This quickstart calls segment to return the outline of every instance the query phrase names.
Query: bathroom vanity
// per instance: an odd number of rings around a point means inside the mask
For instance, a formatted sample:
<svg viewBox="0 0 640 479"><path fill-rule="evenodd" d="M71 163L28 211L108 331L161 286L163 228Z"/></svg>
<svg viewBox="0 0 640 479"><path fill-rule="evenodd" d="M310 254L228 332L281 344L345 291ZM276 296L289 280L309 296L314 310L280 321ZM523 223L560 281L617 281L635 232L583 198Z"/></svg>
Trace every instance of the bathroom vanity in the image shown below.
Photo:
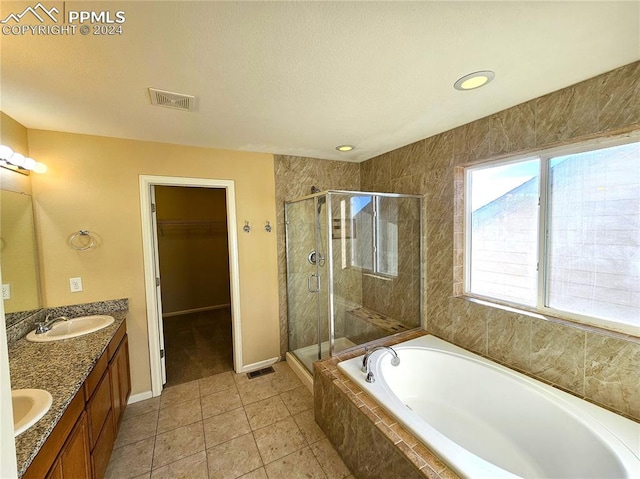
<svg viewBox="0 0 640 479"><path fill-rule="evenodd" d="M83 336L51 343L35 343L20 339L10 349L9 354L13 388L41 388L49 391L53 397L53 403L48 413L36 424L16 438L16 449L19 477L28 478L74 479L79 478L102 478L105 473L131 389L130 382L128 340L126 332L125 312L108 313L115 317L115 322L102 330Z"/></svg>

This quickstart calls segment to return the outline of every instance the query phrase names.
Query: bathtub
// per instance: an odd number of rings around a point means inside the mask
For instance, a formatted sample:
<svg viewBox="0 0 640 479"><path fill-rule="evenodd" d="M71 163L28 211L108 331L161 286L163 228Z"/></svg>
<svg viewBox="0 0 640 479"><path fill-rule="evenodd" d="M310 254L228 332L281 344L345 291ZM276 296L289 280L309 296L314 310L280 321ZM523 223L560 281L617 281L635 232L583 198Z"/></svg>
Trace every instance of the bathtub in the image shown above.
<svg viewBox="0 0 640 479"><path fill-rule="evenodd" d="M385 350L373 352L370 364L376 382L367 384L360 369L362 356L338 363L338 367L462 477L496 479L505 478L573 478L577 479L640 478L640 424L521 374L432 336L428 335L393 346L401 360L398 366L391 366L391 354Z"/></svg>

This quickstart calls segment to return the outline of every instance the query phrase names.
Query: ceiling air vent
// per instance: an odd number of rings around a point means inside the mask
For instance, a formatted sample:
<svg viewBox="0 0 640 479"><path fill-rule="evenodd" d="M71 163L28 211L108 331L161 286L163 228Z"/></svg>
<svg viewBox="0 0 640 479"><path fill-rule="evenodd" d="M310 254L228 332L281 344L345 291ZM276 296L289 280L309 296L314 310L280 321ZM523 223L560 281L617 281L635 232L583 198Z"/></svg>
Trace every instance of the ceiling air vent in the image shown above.
<svg viewBox="0 0 640 479"><path fill-rule="evenodd" d="M151 104L184 111L193 111L195 104L195 96L166 91L153 88L148 88L151 100Z"/></svg>

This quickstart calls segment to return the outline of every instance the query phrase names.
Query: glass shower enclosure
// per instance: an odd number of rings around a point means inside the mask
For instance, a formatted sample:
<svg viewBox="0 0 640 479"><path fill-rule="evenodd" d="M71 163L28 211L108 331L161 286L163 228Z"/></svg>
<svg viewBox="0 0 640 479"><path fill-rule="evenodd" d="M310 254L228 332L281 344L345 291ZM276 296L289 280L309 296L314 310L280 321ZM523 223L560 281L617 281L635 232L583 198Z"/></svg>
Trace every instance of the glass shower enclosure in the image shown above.
<svg viewBox="0 0 640 479"><path fill-rule="evenodd" d="M288 331L289 352L311 373L313 361L329 357L339 352L377 339L422 326L422 240L422 196L349 191L325 191L285 203L287 278Z"/></svg>

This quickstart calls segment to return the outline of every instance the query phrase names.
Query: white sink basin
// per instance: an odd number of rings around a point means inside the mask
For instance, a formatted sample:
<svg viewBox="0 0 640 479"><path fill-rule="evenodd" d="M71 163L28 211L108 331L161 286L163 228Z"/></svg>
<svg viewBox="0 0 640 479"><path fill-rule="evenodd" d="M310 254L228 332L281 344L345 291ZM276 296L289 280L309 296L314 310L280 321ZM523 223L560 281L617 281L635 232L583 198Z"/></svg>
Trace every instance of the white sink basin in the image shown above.
<svg viewBox="0 0 640 479"><path fill-rule="evenodd" d="M14 429L14 437L25 431L43 417L50 408L52 403L52 396L48 391L40 389L21 389L17 390L12 390L12 401Z"/></svg>
<svg viewBox="0 0 640 479"><path fill-rule="evenodd" d="M36 334L34 330L27 334L26 339L33 342L48 342L72 338L94 332L104 328L112 324L114 320L113 316L101 315L88 316L73 318L66 321L61 320L53 324L50 330L44 333Z"/></svg>

